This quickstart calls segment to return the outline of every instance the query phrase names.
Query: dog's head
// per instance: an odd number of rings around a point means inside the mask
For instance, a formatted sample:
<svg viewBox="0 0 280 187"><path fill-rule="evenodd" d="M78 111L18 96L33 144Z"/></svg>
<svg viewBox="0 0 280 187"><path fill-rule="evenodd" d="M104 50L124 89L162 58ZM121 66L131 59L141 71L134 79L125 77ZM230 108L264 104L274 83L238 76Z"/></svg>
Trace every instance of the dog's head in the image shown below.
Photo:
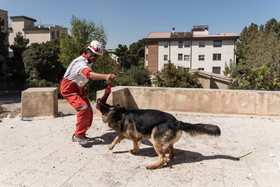
<svg viewBox="0 0 280 187"><path fill-rule="evenodd" d="M102 114L103 115L107 115L109 113L110 109L110 108L114 107L110 105L105 103L105 104L100 101L100 97L98 100L97 98L97 105L99 109Z"/></svg>
<svg viewBox="0 0 280 187"><path fill-rule="evenodd" d="M118 108L120 108L120 105L110 105L106 103L102 103L99 98L98 100L97 98L97 104L99 109L102 114L102 119L104 123L105 121L105 123L109 121L112 117Z"/></svg>

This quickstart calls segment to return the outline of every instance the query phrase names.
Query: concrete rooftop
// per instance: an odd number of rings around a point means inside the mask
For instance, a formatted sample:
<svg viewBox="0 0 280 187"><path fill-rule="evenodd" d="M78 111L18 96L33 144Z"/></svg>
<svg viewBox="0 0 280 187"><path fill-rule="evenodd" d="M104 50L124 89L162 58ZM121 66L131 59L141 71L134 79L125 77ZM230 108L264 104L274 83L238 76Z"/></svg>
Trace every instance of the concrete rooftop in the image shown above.
<svg viewBox="0 0 280 187"><path fill-rule="evenodd" d="M67 112L56 118L34 119L30 121L21 121L18 117L2 119L0 123L0 186L280 186L280 143L279 139L280 129L280 118L274 117L223 115L178 113L173 114L180 120L193 123L209 123L219 125L223 134L219 137L211 137L207 136L193 137L184 134L175 145L177 156L174 160L170 160L164 168L156 170L146 170L145 166L156 162L158 158L150 142L144 140L137 155L132 155L127 151L132 149L132 142L128 140L123 141L112 150L108 150L108 146L113 140L117 134L101 121L101 119L95 116L92 126L88 132L88 137L99 138L99 141L92 141L89 147L83 148L77 143L71 142L71 137L75 129L76 115ZM238 160L234 158L248 153L252 153Z"/></svg>

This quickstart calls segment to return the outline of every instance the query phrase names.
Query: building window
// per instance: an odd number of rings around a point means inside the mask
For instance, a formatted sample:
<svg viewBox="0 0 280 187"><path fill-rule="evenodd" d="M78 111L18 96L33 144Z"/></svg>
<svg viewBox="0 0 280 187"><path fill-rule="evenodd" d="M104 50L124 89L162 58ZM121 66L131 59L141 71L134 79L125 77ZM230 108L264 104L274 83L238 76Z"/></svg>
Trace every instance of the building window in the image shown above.
<svg viewBox="0 0 280 187"><path fill-rule="evenodd" d="M221 61L221 54L213 54L213 61Z"/></svg>
<svg viewBox="0 0 280 187"><path fill-rule="evenodd" d="M0 26L4 26L4 18L0 17Z"/></svg>
<svg viewBox="0 0 280 187"><path fill-rule="evenodd" d="M178 48L183 48L183 42L179 41L178 44Z"/></svg>
<svg viewBox="0 0 280 187"><path fill-rule="evenodd" d="M190 55L184 55L184 61L190 61Z"/></svg>
<svg viewBox="0 0 280 187"><path fill-rule="evenodd" d="M199 61L204 61L205 59L205 55L199 55L198 58Z"/></svg>
<svg viewBox="0 0 280 187"><path fill-rule="evenodd" d="M221 73L221 67L212 67L212 73L219 74Z"/></svg>
<svg viewBox="0 0 280 187"><path fill-rule="evenodd" d="M57 38L59 38L59 31L57 31Z"/></svg>
<svg viewBox="0 0 280 187"><path fill-rule="evenodd" d="M183 59L183 54L178 54L178 61L182 61Z"/></svg>
<svg viewBox="0 0 280 187"><path fill-rule="evenodd" d="M184 47L190 47L190 42L185 42L184 45Z"/></svg>
<svg viewBox="0 0 280 187"><path fill-rule="evenodd" d="M164 55L164 61L167 61L168 59L168 55Z"/></svg>
<svg viewBox="0 0 280 187"><path fill-rule="evenodd" d="M55 37L55 32L53 30L51 33L51 39L54 39Z"/></svg>
<svg viewBox="0 0 280 187"><path fill-rule="evenodd" d="M213 43L213 47L222 47L222 41L220 40L215 40Z"/></svg>
<svg viewBox="0 0 280 187"><path fill-rule="evenodd" d="M164 48L168 48L168 42L165 42L164 44Z"/></svg>
<svg viewBox="0 0 280 187"><path fill-rule="evenodd" d="M3 33L4 31L4 26L5 22L4 24L4 18L0 18L0 28Z"/></svg>
<svg viewBox="0 0 280 187"><path fill-rule="evenodd" d="M199 71L204 71L204 68L198 68Z"/></svg>
<svg viewBox="0 0 280 187"><path fill-rule="evenodd" d="M205 42L199 42L199 47L205 47Z"/></svg>

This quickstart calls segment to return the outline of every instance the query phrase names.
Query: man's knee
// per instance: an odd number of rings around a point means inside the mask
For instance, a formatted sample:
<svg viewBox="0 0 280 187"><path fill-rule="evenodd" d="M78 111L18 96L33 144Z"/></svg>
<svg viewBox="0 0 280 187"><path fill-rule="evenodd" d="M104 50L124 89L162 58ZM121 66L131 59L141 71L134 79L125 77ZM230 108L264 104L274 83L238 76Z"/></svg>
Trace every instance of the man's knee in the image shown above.
<svg viewBox="0 0 280 187"><path fill-rule="evenodd" d="M87 104L87 107L82 107L79 109L77 109L78 113L78 115L77 113L78 118L85 120L92 120L93 113L91 107L90 108Z"/></svg>

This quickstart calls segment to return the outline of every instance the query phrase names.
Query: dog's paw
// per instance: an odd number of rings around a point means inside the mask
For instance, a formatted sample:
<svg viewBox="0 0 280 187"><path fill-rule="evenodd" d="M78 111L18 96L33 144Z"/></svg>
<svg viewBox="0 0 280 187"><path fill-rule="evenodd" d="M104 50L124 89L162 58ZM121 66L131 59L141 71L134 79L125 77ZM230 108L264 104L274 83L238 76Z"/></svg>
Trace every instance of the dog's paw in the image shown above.
<svg viewBox="0 0 280 187"><path fill-rule="evenodd" d="M113 149L113 146L108 146L108 149L111 150Z"/></svg>
<svg viewBox="0 0 280 187"><path fill-rule="evenodd" d="M134 154L138 151L131 150L128 151L132 154Z"/></svg>
<svg viewBox="0 0 280 187"><path fill-rule="evenodd" d="M173 154L165 154L165 157L170 159L174 159L176 157L176 153L175 155Z"/></svg>
<svg viewBox="0 0 280 187"><path fill-rule="evenodd" d="M152 165L148 165L147 164L146 169L153 170L158 169L163 167L161 166L156 166Z"/></svg>
<svg viewBox="0 0 280 187"><path fill-rule="evenodd" d="M154 167L146 166L146 169L152 170L157 168Z"/></svg>

